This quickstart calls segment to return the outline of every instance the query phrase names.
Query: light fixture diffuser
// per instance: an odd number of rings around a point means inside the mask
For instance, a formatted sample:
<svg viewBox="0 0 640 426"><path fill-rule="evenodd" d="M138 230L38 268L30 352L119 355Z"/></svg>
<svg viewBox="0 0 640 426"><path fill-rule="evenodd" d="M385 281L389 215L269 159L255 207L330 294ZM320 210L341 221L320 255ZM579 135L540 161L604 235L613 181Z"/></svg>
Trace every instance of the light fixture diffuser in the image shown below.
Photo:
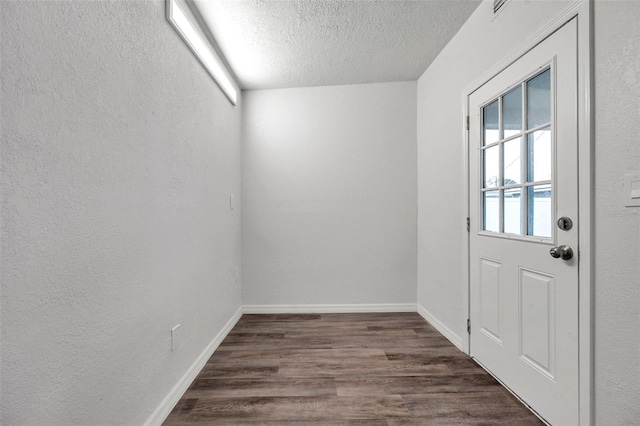
<svg viewBox="0 0 640 426"><path fill-rule="evenodd" d="M237 101L239 89L225 66L223 61L208 41L204 35L188 10L188 6L182 0L166 0L167 14L167 19L184 40L201 63L233 105L237 105Z"/></svg>

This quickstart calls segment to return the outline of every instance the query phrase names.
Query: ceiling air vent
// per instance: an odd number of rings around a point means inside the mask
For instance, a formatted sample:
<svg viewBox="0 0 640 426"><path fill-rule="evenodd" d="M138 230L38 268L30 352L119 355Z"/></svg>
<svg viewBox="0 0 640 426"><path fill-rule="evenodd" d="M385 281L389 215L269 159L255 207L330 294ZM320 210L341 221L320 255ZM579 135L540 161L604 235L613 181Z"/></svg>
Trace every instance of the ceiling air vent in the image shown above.
<svg viewBox="0 0 640 426"><path fill-rule="evenodd" d="M507 0L493 0L493 6L494 14L497 13L500 8L503 7Z"/></svg>

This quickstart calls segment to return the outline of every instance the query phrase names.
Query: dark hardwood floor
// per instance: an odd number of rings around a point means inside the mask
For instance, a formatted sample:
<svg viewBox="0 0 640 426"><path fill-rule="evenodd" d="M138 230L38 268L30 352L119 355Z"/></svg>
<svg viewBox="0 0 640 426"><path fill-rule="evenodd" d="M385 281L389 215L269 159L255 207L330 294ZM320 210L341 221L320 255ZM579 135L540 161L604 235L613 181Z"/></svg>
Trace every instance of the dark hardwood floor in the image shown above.
<svg viewBox="0 0 640 426"><path fill-rule="evenodd" d="M167 419L164 425L176 425L197 423L217 425L439 425L542 425L533 414L488 374L415 313L365 313L359 314L276 315L244 315L207 363Z"/></svg>

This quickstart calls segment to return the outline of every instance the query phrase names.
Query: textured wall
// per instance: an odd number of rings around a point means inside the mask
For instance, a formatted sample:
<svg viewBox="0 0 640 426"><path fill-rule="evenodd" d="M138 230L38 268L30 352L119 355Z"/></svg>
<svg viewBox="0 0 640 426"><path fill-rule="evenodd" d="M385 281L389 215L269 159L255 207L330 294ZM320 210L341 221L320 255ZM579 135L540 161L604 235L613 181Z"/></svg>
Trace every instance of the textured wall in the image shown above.
<svg viewBox="0 0 640 426"><path fill-rule="evenodd" d="M415 107L415 82L254 91L246 92L243 110L243 274L244 304L348 304L415 303L416 220Z"/></svg>
<svg viewBox="0 0 640 426"><path fill-rule="evenodd" d="M628 172L640 172L640 25L640 1L601 2L595 1L595 80L596 118L595 122L596 160L595 174L596 190L596 243L595 345L596 425L636 425L640 415L640 260L640 207L624 208L622 190L623 175Z"/></svg>
<svg viewBox="0 0 640 426"><path fill-rule="evenodd" d="M111 2L1 2L2 159L2 306L1 413L3 425L142 424L241 305L241 296L234 272L239 261L240 210L229 211L229 194L240 192L240 113L227 100L164 18L164 1L131 1ZM181 348L176 352L170 352L170 328L181 323Z"/></svg>

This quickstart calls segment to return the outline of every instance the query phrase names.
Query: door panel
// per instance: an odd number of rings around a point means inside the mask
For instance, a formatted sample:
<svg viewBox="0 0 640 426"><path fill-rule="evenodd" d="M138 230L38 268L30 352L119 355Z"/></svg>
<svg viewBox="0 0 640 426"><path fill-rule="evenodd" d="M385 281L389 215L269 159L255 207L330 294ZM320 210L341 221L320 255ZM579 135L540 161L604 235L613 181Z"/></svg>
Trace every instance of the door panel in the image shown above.
<svg viewBox="0 0 640 426"><path fill-rule="evenodd" d="M470 354L495 375L552 425L578 424L578 274L577 121L577 21L573 19L469 96L470 124L469 132L470 260L470 317L471 321ZM564 215L573 221L572 229L560 229L555 222ZM570 259L562 259L563 246L571 247L575 255ZM555 247L558 258L552 257L549 251Z"/></svg>
<svg viewBox="0 0 640 426"><path fill-rule="evenodd" d="M501 313L501 291L502 285L501 281L502 273L502 265L498 262L486 259L481 259L482 264L480 286L481 284L481 331L496 340L496 342L501 343L502 316Z"/></svg>
<svg viewBox="0 0 640 426"><path fill-rule="evenodd" d="M555 321L555 278L548 274L521 268L520 273L520 348L520 356L533 367L552 379L554 378L555 362L555 340L554 331L556 326Z"/></svg>

